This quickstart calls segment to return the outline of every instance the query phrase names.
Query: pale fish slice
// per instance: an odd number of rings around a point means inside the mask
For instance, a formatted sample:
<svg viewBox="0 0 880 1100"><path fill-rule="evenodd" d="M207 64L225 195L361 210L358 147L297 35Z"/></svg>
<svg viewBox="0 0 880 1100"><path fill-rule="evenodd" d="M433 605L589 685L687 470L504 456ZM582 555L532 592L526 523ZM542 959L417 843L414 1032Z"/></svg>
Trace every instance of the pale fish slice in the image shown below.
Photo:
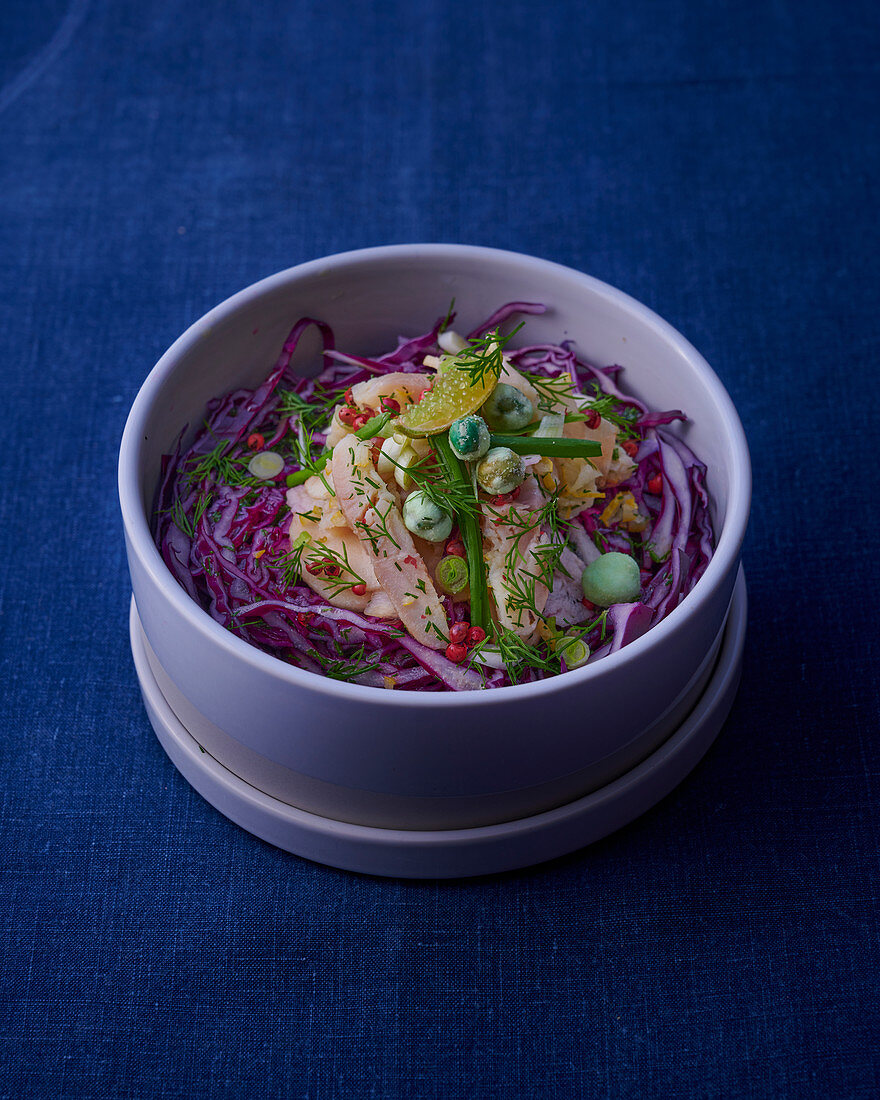
<svg viewBox="0 0 880 1100"><path fill-rule="evenodd" d="M524 533L519 525L496 521L499 513L506 515L512 511L527 524L533 523L547 498L534 477L528 477L514 502L498 507L483 504L481 521L484 555L487 566L487 582L494 601L498 623L529 642L534 638L550 591L537 577L541 571L537 551L549 544L549 539L537 525ZM534 608L519 606L518 588L527 587Z"/></svg>
<svg viewBox="0 0 880 1100"><path fill-rule="evenodd" d="M397 614L412 637L432 649L444 649L448 639L448 624L442 604L423 560L403 520L395 497L378 475L371 461L370 444L350 435L336 444L330 467L337 498L351 526L371 560L379 584L395 607Z"/></svg>
<svg viewBox="0 0 880 1100"><path fill-rule="evenodd" d="M362 411L370 408L377 413L381 411L380 402L382 397L394 398L402 408L418 400L431 382L431 376L421 373L392 372L388 374L370 378L351 387L354 404ZM352 429L340 421L339 414L344 404L335 406L325 445L333 449L341 439L352 433ZM389 434L393 428L389 425Z"/></svg>
<svg viewBox="0 0 880 1100"><path fill-rule="evenodd" d="M309 544L303 556L304 562L325 547L336 564L347 557L352 573L343 572L339 578L331 578L302 569L301 579L309 588L335 606L365 613L381 590L373 568L372 560L347 523L340 524L335 518L339 511L337 500L324 490L324 496L318 496L316 485L289 488L285 498L292 512L289 533L291 543L304 533L309 537ZM378 618L395 618L394 608L383 611L381 601L371 613ZM361 582L367 587L364 594L355 594L350 585ZM340 590L339 581L348 582L349 586ZM310 479L322 486L320 479Z"/></svg>
<svg viewBox="0 0 880 1100"><path fill-rule="evenodd" d="M421 373L393 372L388 374L373 377L357 384L352 387L352 395L355 404L360 408L371 408L378 412L381 397L395 398L402 407L407 403L416 402L431 382L431 376Z"/></svg>
<svg viewBox="0 0 880 1100"><path fill-rule="evenodd" d="M584 568L584 564L576 554L567 547L562 550L559 561L559 566L555 572L553 585L544 608L545 618L554 617L557 627L565 627L585 623L591 615L584 605L581 579Z"/></svg>

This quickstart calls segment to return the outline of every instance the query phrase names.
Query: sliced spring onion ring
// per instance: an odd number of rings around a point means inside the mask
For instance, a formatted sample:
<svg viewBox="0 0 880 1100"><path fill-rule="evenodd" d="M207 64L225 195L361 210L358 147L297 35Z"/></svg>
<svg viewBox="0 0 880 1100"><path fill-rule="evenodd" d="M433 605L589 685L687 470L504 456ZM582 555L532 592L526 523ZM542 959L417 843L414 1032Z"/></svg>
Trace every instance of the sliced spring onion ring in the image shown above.
<svg viewBox="0 0 880 1100"><path fill-rule="evenodd" d="M460 557L450 555L442 558L435 572L435 580L444 593L452 595L462 591L468 585L469 575L467 563Z"/></svg>
<svg viewBox="0 0 880 1100"><path fill-rule="evenodd" d="M253 477L263 480L268 480L277 476L283 470L285 463L281 455L272 451L261 451L252 456L248 464L248 471Z"/></svg>
<svg viewBox="0 0 880 1100"><path fill-rule="evenodd" d="M588 662L591 652L589 647L581 638L573 637L563 637L556 642L556 654L564 661L567 668L572 669L581 667Z"/></svg>

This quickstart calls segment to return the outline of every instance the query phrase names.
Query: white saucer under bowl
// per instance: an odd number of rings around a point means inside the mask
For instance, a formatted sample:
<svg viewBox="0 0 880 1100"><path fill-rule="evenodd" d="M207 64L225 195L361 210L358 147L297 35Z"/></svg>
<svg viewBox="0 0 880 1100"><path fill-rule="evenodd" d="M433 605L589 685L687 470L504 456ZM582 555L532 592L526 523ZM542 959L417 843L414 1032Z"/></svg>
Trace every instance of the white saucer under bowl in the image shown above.
<svg viewBox="0 0 880 1100"><path fill-rule="evenodd" d="M740 568L715 669L693 710L663 744L625 774L597 790L549 810L502 823L469 828L409 830L360 825L307 812L271 796L247 782L206 752L181 722L160 689L147 658L147 646L134 601L131 608L130 632L133 657L148 715L163 748L183 776L216 809L254 835L289 852L333 867L370 874L406 878L453 878L495 873L527 866L573 852L630 823L670 793L695 767L717 736L733 704L739 682L747 619L746 584Z"/></svg>

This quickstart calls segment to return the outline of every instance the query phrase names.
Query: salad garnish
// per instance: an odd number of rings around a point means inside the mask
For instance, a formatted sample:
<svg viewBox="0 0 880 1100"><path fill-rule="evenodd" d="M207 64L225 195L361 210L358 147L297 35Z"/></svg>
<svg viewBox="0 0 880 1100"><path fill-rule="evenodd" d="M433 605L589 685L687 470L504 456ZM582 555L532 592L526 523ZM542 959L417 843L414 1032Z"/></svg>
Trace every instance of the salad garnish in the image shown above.
<svg viewBox="0 0 880 1100"><path fill-rule="evenodd" d="M154 532L164 560L183 588L227 629L282 660L319 675L386 690L480 690L539 680L590 664L640 636L672 611L702 575L714 549L704 466L666 424L686 418L681 411L653 412L618 387L619 367L599 368L581 359L572 343L513 346L525 326L510 319L545 312L539 303L509 302L466 336L455 330L455 301L431 330L376 358L336 351L330 326L306 317L293 327L274 370L256 390L240 389L210 402L204 424L190 444L165 457L154 517ZM324 346L324 368L315 378L298 377L289 367L301 335L310 326L318 327Z"/></svg>

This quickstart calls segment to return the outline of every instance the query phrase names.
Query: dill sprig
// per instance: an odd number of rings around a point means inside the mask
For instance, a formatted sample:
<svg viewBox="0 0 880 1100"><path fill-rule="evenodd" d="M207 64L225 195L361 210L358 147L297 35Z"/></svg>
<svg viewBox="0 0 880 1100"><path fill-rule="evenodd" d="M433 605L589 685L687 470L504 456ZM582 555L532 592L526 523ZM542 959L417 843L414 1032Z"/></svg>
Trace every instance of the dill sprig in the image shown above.
<svg viewBox="0 0 880 1100"><path fill-rule="evenodd" d="M622 438L639 437L635 424L641 414L637 408L602 390L598 382L592 381L592 396L588 396L587 405L581 406L584 411L594 411L617 427ZM564 399L575 397L571 377L567 372L554 376L547 376L525 370L519 371L539 394L538 411L555 412ZM566 414L565 423L585 420L585 415ZM523 435L537 429L531 427L523 430Z"/></svg>
<svg viewBox="0 0 880 1100"><path fill-rule="evenodd" d="M599 614L595 620L586 626L580 628L578 638L583 639L600 627L600 640L604 642L606 638L607 630L607 617L611 608L606 608Z"/></svg>
<svg viewBox="0 0 880 1100"><path fill-rule="evenodd" d="M184 468L187 484L192 485L212 479L232 487L259 487L259 481L247 473L247 462L241 455L226 454L229 445L229 441L220 441L211 451L199 456L191 456Z"/></svg>
<svg viewBox="0 0 880 1100"><path fill-rule="evenodd" d="M164 514L169 514L173 523L178 527L181 532L191 539L195 538L195 531L200 520L210 505L213 498L211 491L201 490L197 496L190 515L186 510L181 496L176 496L170 508L164 510Z"/></svg>
<svg viewBox="0 0 880 1100"><path fill-rule="evenodd" d="M608 544L608 540L606 534L601 529L597 528L592 533L592 537L594 544L601 553L607 552Z"/></svg>
<svg viewBox="0 0 880 1100"><path fill-rule="evenodd" d="M550 541L536 544L532 551L536 561L539 579L548 589L552 588L556 572L560 572L569 577L571 576L561 563L561 558L567 544L565 541Z"/></svg>
<svg viewBox="0 0 880 1100"><path fill-rule="evenodd" d="M213 494L209 491L203 491L198 496L193 509L192 523L194 530L201 518L210 506L213 499Z"/></svg>
<svg viewBox="0 0 880 1100"><path fill-rule="evenodd" d="M548 412L556 411L560 403L573 396L573 386L571 376L567 373L549 377L538 373L520 369L521 373L537 392L539 397L538 406L539 411Z"/></svg>
<svg viewBox="0 0 880 1100"><path fill-rule="evenodd" d="M513 530L506 536L509 544L504 556L503 571L507 593L505 602L510 615L517 614L517 624L522 625L522 614L527 611L537 617L541 614L537 606L536 590L539 583L551 589L566 542L559 537L560 521L558 511L558 493L555 493L542 508L535 510L508 508L506 512L489 508L489 515ZM548 541L535 543L531 548L534 569L526 569L526 557L522 549L522 540L534 532L547 529Z"/></svg>
<svg viewBox="0 0 880 1100"><path fill-rule="evenodd" d="M402 470L412 481L416 488L421 490L437 506L455 515L470 514L477 516L479 512L479 506L470 483L466 480L450 479L438 462L436 453L430 453L411 465L404 466L389 456L386 456L392 465Z"/></svg>
<svg viewBox="0 0 880 1100"><path fill-rule="evenodd" d="M366 645L362 645L349 654L334 658L327 657L314 650L309 651L309 655L317 660L326 676L344 682L351 682L364 673L377 669L382 663L382 654L368 653Z"/></svg>
<svg viewBox="0 0 880 1100"><path fill-rule="evenodd" d="M367 510L376 517L375 522L368 522L365 518L354 523L355 529L362 530L370 542L374 553L378 558L379 552L379 544L382 538L388 539L394 547L400 550L400 545L391 533L387 524L388 517L396 505L390 499L384 512L380 511L377 503ZM382 556L388 557L387 549Z"/></svg>
<svg viewBox="0 0 880 1100"><path fill-rule="evenodd" d="M182 499L178 496L169 510L172 522L176 525L181 532L191 539L194 537L194 526L192 522L184 509Z"/></svg>
<svg viewBox="0 0 880 1100"><path fill-rule="evenodd" d="M278 390L279 399L275 411L279 417L296 417L299 425L310 434L322 427L328 420L336 403L341 399L337 392L329 393L316 391L308 400L293 390Z"/></svg>
<svg viewBox="0 0 880 1100"><path fill-rule="evenodd" d="M366 581L357 573L350 563L347 548L343 541L341 553L326 545L314 542L306 532L301 532L292 542L289 550L273 559L270 564L281 572L282 585L286 588L292 587L301 581L303 572L309 565L316 567L329 564L336 566L340 571L338 576L321 575L325 585L324 596L331 601L343 592L351 589L357 585L366 585Z"/></svg>
<svg viewBox="0 0 880 1100"><path fill-rule="evenodd" d="M316 476L321 480L330 495L335 497L335 491L324 475L324 470L332 452L328 450L318 450L313 442L312 433L301 422L297 427L292 448L294 461L301 467L299 472L288 476L287 481L288 487L302 483L311 476Z"/></svg>
<svg viewBox="0 0 880 1100"><path fill-rule="evenodd" d="M465 486L458 482L434 481L426 480L420 486L425 496L440 508L457 516L469 515L475 517L479 515L479 505L469 485Z"/></svg>
<svg viewBox="0 0 880 1100"><path fill-rule="evenodd" d="M538 575L522 568L512 572L505 572L505 603L506 609L511 618L515 618L517 626L523 626L523 615L529 613L537 617L540 614L536 606L537 596L537 585L540 579Z"/></svg>
<svg viewBox="0 0 880 1100"><path fill-rule="evenodd" d="M470 666L480 669L479 656L483 650L494 651L500 654L512 683L518 683L528 668L554 675L561 673L561 659L564 655L565 647L559 645L558 641L553 645L546 642L530 643L519 636L515 631L493 622L490 629L491 636L470 651ZM598 630L600 642L605 642L608 631L607 617L610 609L604 609L594 620L578 628L566 630L565 641L569 644L576 640L584 640Z"/></svg>
<svg viewBox="0 0 880 1100"><path fill-rule="evenodd" d="M470 386L474 387L484 385L487 376L493 381L497 381L504 369L503 354L504 348L510 340L523 326L524 321L503 337L497 328L476 339L470 341L467 346L455 355L452 367L468 374Z"/></svg>
<svg viewBox="0 0 880 1100"><path fill-rule="evenodd" d="M386 491L387 504L383 513L380 508L378 498L383 487L381 480L376 480L377 475L371 466L368 473L355 466L352 472L352 487L355 495L365 501L364 517L353 524L356 533L361 530L370 543L373 553L379 557L381 539L388 539L393 546L400 550L400 545L391 532L388 526L388 518L395 507L395 502ZM383 558L390 556L386 547L382 554ZM367 519L369 515L376 519Z"/></svg>
<svg viewBox="0 0 880 1100"><path fill-rule="evenodd" d="M438 329L438 335L444 333L453 319L454 315L455 297L453 296L451 300L445 316Z"/></svg>
<svg viewBox="0 0 880 1100"><path fill-rule="evenodd" d="M639 409L634 406L625 404L613 395L607 394L599 387L598 383L592 382L595 396L589 400L586 408L599 414L602 418L615 425L618 430L618 435L620 439L641 438L636 423L641 415Z"/></svg>
<svg viewBox="0 0 880 1100"><path fill-rule="evenodd" d="M272 567L281 571L282 588L293 588L301 579L302 571L302 558L309 540L307 534L303 532L292 542L289 550L268 562Z"/></svg>
<svg viewBox="0 0 880 1100"><path fill-rule="evenodd" d="M560 519L558 511L559 492L557 491L538 509L517 509L509 506L506 510L489 506L487 510L490 517L514 528L514 534L509 536L517 546L524 536L535 530L546 526L552 538L557 538L560 528Z"/></svg>
<svg viewBox="0 0 880 1100"><path fill-rule="evenodd" d="M328 546L322 544L318 546L310 545L306 564L320 565L329 561L341 569L340 575L336 577L323 576L324 581L331 587L323 593L331 601L343 592L351 589L357 585L366 585L365 580L355 571L350 562L346 546L343 541L341 554Z"/></svg>
<svg viewBox="0 0 880 1100"><path fill-rule="evenodd" d="M511 682L519 683L527 667L553 674L557 674L561 671L560 660L543 644L535 645L526 641L510 629L493 623L491 637L474 647L470 654L470 664L479 666L479 657L482 650L495 650L500 654Z"/></svg>

